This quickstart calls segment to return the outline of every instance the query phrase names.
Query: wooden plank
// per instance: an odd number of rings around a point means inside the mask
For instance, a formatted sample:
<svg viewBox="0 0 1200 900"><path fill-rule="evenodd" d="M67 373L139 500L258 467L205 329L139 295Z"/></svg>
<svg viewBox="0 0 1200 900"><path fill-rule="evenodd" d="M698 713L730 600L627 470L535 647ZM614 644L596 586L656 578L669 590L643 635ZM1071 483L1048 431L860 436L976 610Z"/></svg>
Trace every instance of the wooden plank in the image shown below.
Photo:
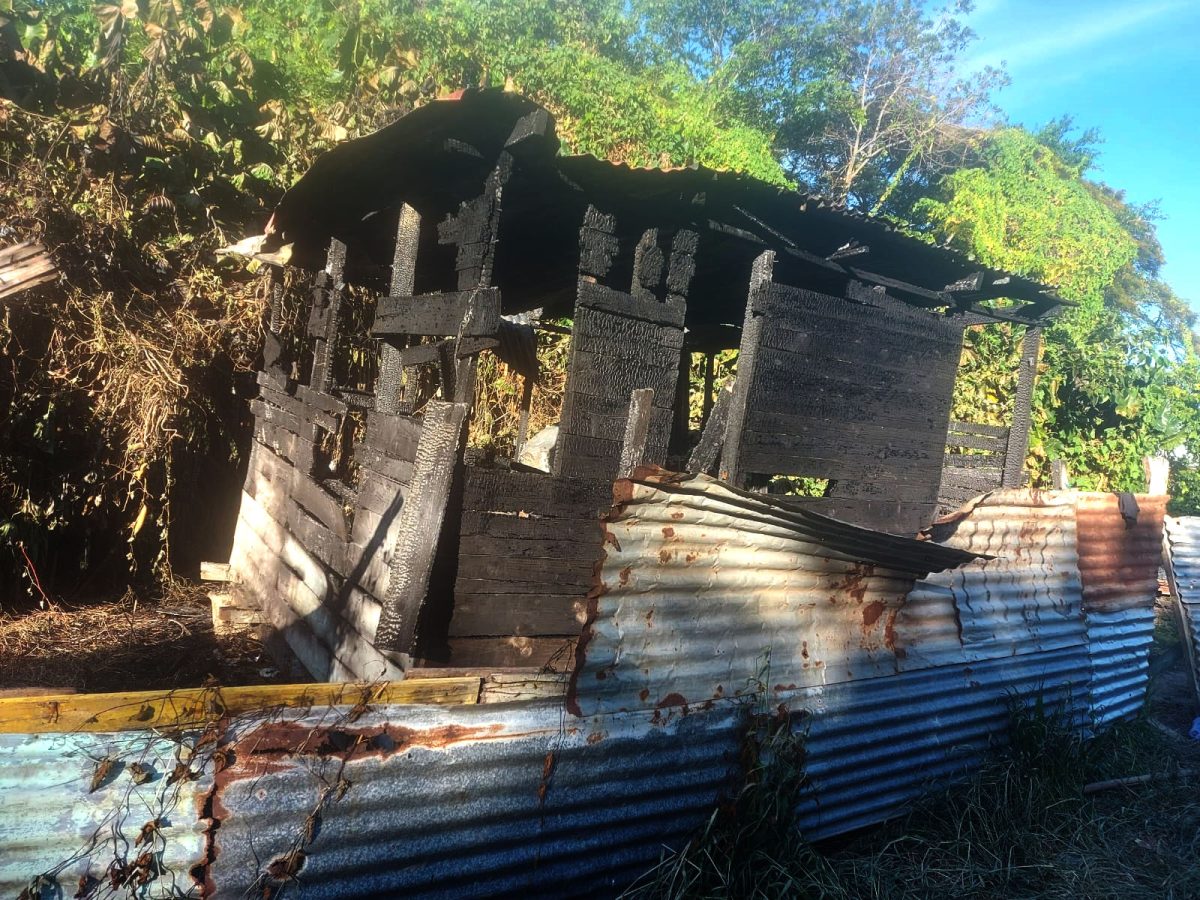
<svg viewBox="0 0 1200 900"><path fill-rule="evenodd" d="M488 512L503 512L543 517L560 517L574 519L589 518L612 506L612 482L553 476L541 473L491 470L468 466L464 480L464 509Z"/></svg>
<svg viewBox="0 0 1200 900"><path fill-rule="evenodd" d="M509 560L534 559L581 562L590 565L601 558L603 533L598 522L591 523L585 540L562 539L562 520L542 520L552 526L553 534L543 537L532 536L502 537L480 534L463 534L460 539L460 555L471 557L492 557Z"/></svg>
<svg viewBox="0 0 1200 900"><path fill-rule="evenodd" d="M577 587L584 592L593 584L592 561L571 561L553 557L527 557L511 558L460 554L458 560L458 577L463 580L486 580L524 583L528 584L539 583L551 586Z"/></svg>
<svg viewBox="0 0 1200 900"><path fill-rule="evenodd" d="M514 667L534 666L550 671L566 672L574 665L574 648L578 638L554 637L533 638L522 636L512 636L504 638L457 638L449 641L449 661L456 666Z"/></svg>
<svg viewBox="0 0 1200 900"><path fill-rule="evenodd" d="M422 422L420 418L403 415L391 415L380 412L369 412L367 419L367 426L363 443L384 453L392 458L411 461L415 459L422 429Z"/></svg>
<svg viewBox="0 0 1200 900"><path fill-rule="evenodd" d="M1028 437L1031 424L1031 407L1042 343L1042 332L1040 328L1029 328L1023 340L1017 388L1014 400L1013 424L1010 430L1004 470L1003 486L1013 488L1022 486L1025 481L1024 467L1028 446Z"/></svg>
<svg viewBox="0 0 1200 900"><path fill-rule="evenodd" d="M416 258L419 246L421 217L413 206L402 204L398 222L393 255L390 294L394 296L412 295L414 290ZM384 413L391 414L399 412L403 378L403 367L399 349L386 342L381 342L379 370L376 387L377 407Z"/></svg>
<svg viewBox="0 0 1200 900"><path fill-rule="evenodd" d="M742 449L753 384L755 380L763 325L762 316L754 311L771 289L771 281L775 258L774 252L767 250L758 257L753 263L738 360L738 371L730 402L721 462L720 477L737 487L745 486L745 475L742 469Z"/></svg>
<svg viewBox="0 0 1200 900"><path fill-rule="evenodd" d="M364 702L370 706L409 704L465 705L478 703L482 682L477 676L428 679L417 678L373 684L295 684L177 689L168 691L145 691L93 694L60 694L25 697L0 697L0 733L24 733L117 732L172 728L191 728L215 721L222 716L283 709L307 709L317 707L352 707Z"/></svg>
<svg viewBox="0 0 1200 900"><path fill-rule="evenodd" d="M480 288L473 290L399 297L395 296L380 298L371 334L380 338L415 335L434 336L460 335L470 337L490 337L498 334L500 326L500 296L497 288ZM474 303L479 313L466 322L467 314Z"/></svg>
<svg viewBox="0 0 1200 900"><path fill-rule="evenodd" d="M450 638L524 635L529 636L578 636L587 618L587 601L582 591L575 594L460 594L456 592L453 615L448 626Z"/></svg>
<svg viewBox="0 0 1200 900"><path fill-rule="evenodd" d="M426 600L429 579L441 533L452 480L462 444L465 419L468 412L467 404L449 404L435 401L427 405L421 439L417 450L412 490L401 512L400 534L390 563L391 575L376 638L379 646L405 653L409 652L415 638L419 614Z"/></svg>
<svg viewBox="0 0 1200 900"><path fill-rule="evenodd" d="M541 701L565 696L569 680L565 673L498 673L484 676L479 703L503 703Z"/></svg>
<svg viewBox="0 0 1200 900"><path fill-rule="evenodd" d="M687 466L688 471L703 474L713 474L717 467L726 433L726 423L733 394L734 380L730 380L723 387L709 415L701 434L700 440L693 450Z"/></svg>
<svg viewBox="0 0 1200 900"><path fill-rule="evenodd" d="M651 407L655 393L652 389L639 389L631 392L626 428L622 443L618 468L618 477L627 478L631 476L634 469L642 464L645 458L651 423L650 417Z"/></svg>
<svg viewBox="0 0 1200 900"><path fill-rule="evenodd" d="M228 563L222 563L203 561L200 564L200 578L203 581L214 582L231 582L235 580Z"/></svg>
<svg viewBox="0 0 1200 900"><path fill-rule="evenodd" d="M638 299L626 293L599 284L582 281L578 285L577 305L631 319L638 319L660 325L670 325L682 328L684 321L684 305L680 302L670 300L662 301Z"/></svg>
<svg viewBox="0 0 1200 900"><path fill-rule="evenodd" d="M599 547L603 534L599 517L593 509L590 517L584 515L586 509L580 511L581 518L526 516L475 510L463 510L459 529L462 540L475 539L503 542L511 541L513 545L541 541L593 545Z"/></svg>
<svg viewBox="0 0 1200 900"><path fill-rule="evenodd" d="M429 344L423 344L398 351L402 368L421 365L440 365L445 357L450 353L460 358L479 354L483 351L496 349L499 345L499 339L488 337L480 338L464 338L460 340L449 339Z"/></svg>
<svg viewBox="0 0 1200 900"><path fill-rule="evenodd" d="M959 420L950 420L949 430L955 434L988 436L1006 438L1010 429L1006 426L1000 426L977 423L966 422Z"/></svg>
<svg viewBox="0 0 1200 900"><path fill-rule="evenodd" d="M378 450L363 444L354 444L354 458L360 469L360 482L379 476L404 484L411 484L414 471L414 462L407 460L391 458Z"/></svg>
<svg viewBox="0 0 1200 900"><path fill-rule="evenodd" d="M301 541L286 532L271 528L269 520L258 517L258 529L251 519L256 514L253 505L244 505L239 519L250 527L239 535L239 551L246 563L257 567L259 578L245 581L268 619L282 631L289 644L314 675L320 678L330 677L338 668L360 678L393 678L400 675L400 668L373 646L358 624L343 618L338 609L349 592L334 582ZM328 662L321 662L317 671L310 667L314 648L305 645L302 634L306 630L313 634L328 653Z"/></svg>

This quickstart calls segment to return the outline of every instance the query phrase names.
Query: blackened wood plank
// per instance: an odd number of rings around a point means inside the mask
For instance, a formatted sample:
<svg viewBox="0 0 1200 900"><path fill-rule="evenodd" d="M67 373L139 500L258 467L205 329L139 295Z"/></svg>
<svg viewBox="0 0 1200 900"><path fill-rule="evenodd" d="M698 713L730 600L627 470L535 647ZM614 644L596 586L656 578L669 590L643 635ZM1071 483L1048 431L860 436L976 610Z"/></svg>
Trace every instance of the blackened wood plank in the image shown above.
<svg viewBox="0 0 1200 900"><path fill-rule="evenodd" d="M1005 487L1020 487L1024 482L1024 466L1031 420L1031 403L1041 349L1042 333L1040 328L1029 328L1023 341L1018 382L1014 403L1013 424L1009 432L1003 483Z"/></svg>
<svg viewBox="0 0 1200 900"><path fill-rule="evenodd" d="M689 472L713 474L719 461L726 434L726 423L733 394L733 382L731 379L722 389L705 423L700 440L693 450L687 466Z"/></svg>
<svg viewBox="0 0 1200 900"><path fill-rule="evenodd" d="M612 506L612 482L558 477L540 473L491 470L468 467L464 481L464 509L497 513L503 512L529 516L576 519L598 518L599 512Z"/></svg>
<svg viewBox="0 0 1200 900"><path fill-rule="evenodd" d="M455 666L492 667L536 666L547 671L568 672L574 664L574 648L578 637L534 638L518 636L504 638L459 638L449 641L449 662Z"/></svg>
<svg viewBox="0 0 1200 900"><path fill-rule="evenodd" d="M459 530L464 544L471 539L502 541L512 541L513 545L539 541L567 542L586 545L578 553L585 554L590 546L599 547L602 535L598 514L594 511L590 517L572 518L533 516L520 516L507 513L464 510Z"/></svg>
<svg viewBox="0 0 1200 900"><path fill-rule="evenodd" d="M618 477L625 478L629 477L637 466L641 465L645 459L651 424L651 406L655 393L652 389L638 389L631 393L625 431L622 442L618 471Z"/></svg>
<svg viewBox="0 0 1200 900"><path fill-rule="evenodd" d="M406 484L412 484L414 465L412 461L392 458L374 448L357 443L354 447L354 458L360 469L360 484L372 477L380 476Z"/></svg>
<svg viewBox="0 0 1200 900"><path fill-rule="evenodd" d="M587 601L579 594L503 595L456 594L453 617L450 622L449 633L451 638L519 635L523 636L578 635L586 619Z"/></svg>
<svg viewBox="0 0 1200 900"><path fill-rule="evenodd" d="M494 336L499 332L500 312L499 290L491 288L400 297L392 296L380 298L372 331L373 336L383 338L414 335L429 336L444 336L461 334L472 337ZM477 304L478 314L464 322L473 303Z"/></svg>
<svg viewBox="0 0 1200 900"><path fill-rule="evenodd" d="M671 299L661 302L653 300L638 299L630 295L598 284L581 281L578 286L577 305L633 319L639 319L656 324L683 327L685 309L682 303Z"/></svg>
<svg viewBox="0 0 1200 900"><path fill-rule="evenodd" d="M418 618L427 596L430 575L440 538L454 472L459 459L468 407L464 404L451 404L434 401L426 407L421 438L417 449L412 489L401 511L400 532L390 564L391 575L376 638L379 646L405 653L412 649Z"/></svg>
<svg viewBox="0 0 1200 900"><path fill-rule="evenodd" d="M585 593L592 583L591 563L569 562L559 558L468 556L460 553L458 561L458 579L497 582L515 582L523 584L542 584L552 589L556 586L573 586Z"/></svg>
<svg viewBox="0 0 1200 900"><path fill-rule="evenodd" d="M415 457L422 430L421 419L404 415L391 415L380 412L368 413L367 426L362 442L392 458L412 461Z"/></svg>
<svg viewBox="0 0 1200 900"><path fill-rule="evenodd" d="M761 314L755 311L770 289L775 257L774 251L766 251L755 259L752 269L738 360L738 375L735 381L731 400L721 461L721 478L738 487L744 486L745 475L741 467L742 445L752 388L756 375L763 323Z"/></svg>
<svg viewBox="0 0 1200 900"><path fill-rule="evenodd" d="M554 520L558 530L546 535L528 534L500 537L482 534L462 534L460 541L460 556L494 557L502 559L546 559L564 561L584 562L590 565L600 558L602 533L597 523L591 523L592 527L588 529L579 529L576 539L564 538L563 534L568 533L562 520ZM543 524L549 520L533 520Z"/></svg>
<svg viewBox="0 0 1200 900"><path fill-rule="evenodd" d="M421 217L411 205L402 204L395 239L390 287L390 296L411 296L414 290L415 268L420 236ZM376 396L377 406L382 412L392 414L399 412L403 379L403 366L399 349L387 342L381 342L379 370L376 386Z"/></svg>

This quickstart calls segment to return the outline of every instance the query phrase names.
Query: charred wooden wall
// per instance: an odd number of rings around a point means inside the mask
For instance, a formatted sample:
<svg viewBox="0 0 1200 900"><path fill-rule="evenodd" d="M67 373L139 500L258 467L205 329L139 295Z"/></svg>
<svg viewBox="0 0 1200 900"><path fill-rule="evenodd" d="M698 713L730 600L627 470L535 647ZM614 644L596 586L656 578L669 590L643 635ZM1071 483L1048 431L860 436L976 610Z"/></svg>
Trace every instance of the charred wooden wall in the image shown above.
<svg viewBox="0 0 1200 900"><path fill-rule="evenodd" d="M612 482L469 466L465 467L453 609L448 628L448 660L456 665L531 666L566 667L586 616L586 597L594 581L594 567L601 555L600 513L611 505Z"/></svg>
<svg viewBox="0 0 1200 900"><path fill-rule="evenodd" d="M813 502L821 512L859 524L897 533L914 533L931 522L936 510L952 395L962 344L963 324L872 291L858 301L826 295L771 281L769 253L757 264L743 334L734 399L722 468L735 483L745 484L755 476L792 475L830 480L825 498Z"/></svg>

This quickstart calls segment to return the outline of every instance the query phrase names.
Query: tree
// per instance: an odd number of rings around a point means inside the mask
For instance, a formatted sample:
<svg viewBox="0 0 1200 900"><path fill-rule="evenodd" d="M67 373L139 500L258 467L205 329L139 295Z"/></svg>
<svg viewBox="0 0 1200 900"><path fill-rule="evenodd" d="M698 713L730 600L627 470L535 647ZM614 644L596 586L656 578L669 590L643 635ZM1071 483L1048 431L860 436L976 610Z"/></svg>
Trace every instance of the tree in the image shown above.
<svg viewBox="0 0 1200 900"><path fill-rule="evenodd" d="M1188 326L1178 320L1177 299L1156 292L1153 276L1161 251L1146 211L1125 204L1121 194L1083 179L1080 158L1067 163L1034 136L1017 128L995 132L983 146L976 164L945 177L936 196L923 199L915 207L920 220L936 239L950 241L986 263L1054 284L1064 298L1077 302L1049 330L1036 394L1028 465L1037 483L1046 484L1050 458L1066 461L1077 486L1101 490L1133 490L1142 485L1141 457L1158 452L1194 453L1200 446L1200 376ZM990 387L1012 369L1018 337L1010 328L970 332L965 346L966 389L958 399L957 415L998 414L986 401L997 393Z"/></svg>

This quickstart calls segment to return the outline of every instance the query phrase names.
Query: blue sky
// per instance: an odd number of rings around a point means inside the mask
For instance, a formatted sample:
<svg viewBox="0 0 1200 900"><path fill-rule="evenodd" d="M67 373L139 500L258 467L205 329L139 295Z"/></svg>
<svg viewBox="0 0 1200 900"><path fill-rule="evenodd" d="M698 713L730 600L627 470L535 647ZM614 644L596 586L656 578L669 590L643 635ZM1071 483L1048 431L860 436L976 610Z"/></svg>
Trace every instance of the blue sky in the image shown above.
<svg viewBox="0 0 1200 900"><path fill-rule="evenodd" d="M1097 166L1089 176L1125 191L1132 202L1159 200L1166 219L1156 224L1167 262L1162 275L1200 313L1200 0L978 0L968 22L979 37L967 52L965 70L1005 60L1013 83L995 98L1012 122L1035 127L1064 113L1073 115L1078 126L1099 126L1104 139Z"/></svg>

